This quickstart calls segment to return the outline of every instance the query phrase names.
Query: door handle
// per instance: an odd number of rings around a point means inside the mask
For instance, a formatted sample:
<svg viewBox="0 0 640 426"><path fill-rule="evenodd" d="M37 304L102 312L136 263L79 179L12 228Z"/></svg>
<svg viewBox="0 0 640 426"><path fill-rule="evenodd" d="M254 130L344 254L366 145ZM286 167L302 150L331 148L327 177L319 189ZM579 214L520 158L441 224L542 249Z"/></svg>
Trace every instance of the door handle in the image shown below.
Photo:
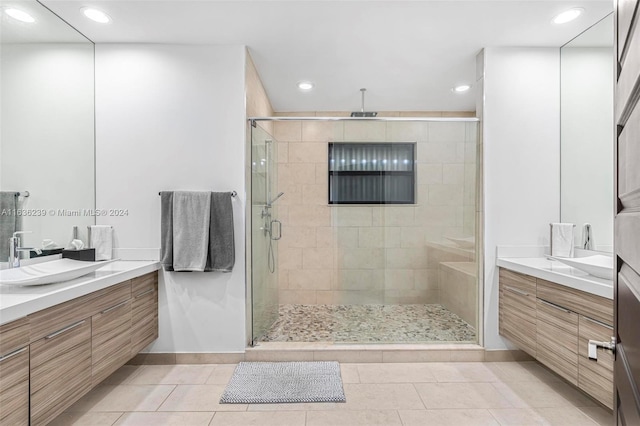
<svg viewBox="0 0 640 426"><path fill-rule="evenodd" d="M597 349L602 348L613 351L615 354L616 342L616 338L611 336L611 342L602 342L593 340L589 340L588 345L588 359L597 361Z"/></svg>
<svg viewBox="0 0 640 426"><path fill-rule="evenodd" d="M126 305L129 301L130 300L127 300L115 305L100 312L100 314L105 314L115 310Z"/></svg>
<svg viewBox="0 0 640 426"><path fill-rule="evenodd" d="M567 309L550 302L548 302L542 299L537 299L543 304L550 307L561 311L567 313L571 313L571 311Z"/></svg>
<svg viewBox="0 0 640 426"><path fill-rule="evenodd" d="M0 357L0 362L2 362L11 358L27 350L29 348L27 347L23 347L23 348L16 350L5 355Z"/></svg>
<svg viewBox="0 0 640 426"><path fill-rule="evenodd" d="M529 293L526 292L513 287L508 286L504 286L505 289L514 293L518 294L522 296L529 296Z"/></svg>
<svg viewBox="0 0 640 426"><path fill-rule="evenodd" d="M273 240L277 240L281 239L282 235L282 224L279 220L275 219L271 221L270 228L271 228L270 237ZM274 224L277 224L278 226L278 236L276 237L273 236L273 232Z"/></svg>
<svg viewBox="0 0 640 426"><path fill-rule="evenodd" d="M83 320L82 320L77 322L58 331L44 337L48 340L56 337L85 323L87 321Z"/></svg>

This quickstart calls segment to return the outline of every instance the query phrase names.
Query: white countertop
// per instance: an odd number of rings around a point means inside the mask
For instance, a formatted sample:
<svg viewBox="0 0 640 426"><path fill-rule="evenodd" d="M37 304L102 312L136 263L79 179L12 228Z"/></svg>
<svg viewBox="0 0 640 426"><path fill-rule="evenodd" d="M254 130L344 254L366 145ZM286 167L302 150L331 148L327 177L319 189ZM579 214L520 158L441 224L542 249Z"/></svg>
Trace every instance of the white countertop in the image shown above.
<svg viewBox="0 0 640 426"><path fill-rule="evenodd" d="M610 299L613 299L613 281L595 277L577 269L563 264L559 262L540 257L534 257L532 258L498 258L496 264L500 267L531 276L549 281L575 289Z"/></svg>
<svg viewBox="0 0 640 426"><path fill-rule="evenodd" d="M113 285L160 269L160 263L156 261L115 261L94 272L75 279L60 283L37 286L0 286L0 325L20 318L30 314L108 287Z"/></svg>

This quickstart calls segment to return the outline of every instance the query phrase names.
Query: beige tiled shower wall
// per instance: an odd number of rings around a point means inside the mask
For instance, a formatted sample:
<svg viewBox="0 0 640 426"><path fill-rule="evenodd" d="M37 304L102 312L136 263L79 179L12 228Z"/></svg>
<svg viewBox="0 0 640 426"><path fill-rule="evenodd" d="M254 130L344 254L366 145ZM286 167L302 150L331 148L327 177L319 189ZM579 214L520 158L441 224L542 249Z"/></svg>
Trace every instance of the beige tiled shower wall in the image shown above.
<svg viewBox="0 0 640 426"><path fill-rule="evenodd" d="M278 143L278 191L284 191L279 212L283 225L283 236L279 243L278 255L280 303L313 304L387 304L440 303L439 262L452 260L445 257L435 262L429 258L428 244L446 242L446 237L473 236L475 226L476 122L281 121L274 123L274 135ZM416 205L328 206L328 142L417 142L416 161ZM307 116L348 116L348 113L296 113ZM438 112L416 113L412 116L450 116L454 114ZM378 116L401 116L392 111ZM463 113L473 117L474 113Z"/></svg>

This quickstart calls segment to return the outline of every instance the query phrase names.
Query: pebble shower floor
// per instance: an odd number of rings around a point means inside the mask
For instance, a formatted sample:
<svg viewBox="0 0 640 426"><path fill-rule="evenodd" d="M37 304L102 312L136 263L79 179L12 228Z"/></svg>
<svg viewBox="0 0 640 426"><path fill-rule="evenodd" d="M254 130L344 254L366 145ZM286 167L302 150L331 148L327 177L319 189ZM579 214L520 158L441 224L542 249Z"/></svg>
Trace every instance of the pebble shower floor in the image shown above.
<svg viewBox="0 0 640 426"><path fill-rule="evenodd" d="M330 342L353 343L403 343L446 342L476 342L476 330L455 314L438 304L411 304L409 305L280 305L278 319L261 340L267 342Z"/></svg>

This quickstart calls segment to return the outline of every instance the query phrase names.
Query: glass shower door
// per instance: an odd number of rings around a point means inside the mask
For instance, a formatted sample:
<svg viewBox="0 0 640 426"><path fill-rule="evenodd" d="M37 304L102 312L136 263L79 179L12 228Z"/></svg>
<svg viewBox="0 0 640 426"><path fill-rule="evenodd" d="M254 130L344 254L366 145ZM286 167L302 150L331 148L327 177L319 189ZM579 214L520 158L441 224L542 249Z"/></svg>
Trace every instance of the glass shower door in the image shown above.
<svg viewBox="0 0 640 426"><path fill-rule="evenodd" d="M252 321L252 343L254 344L263 337L278 317L278 311L277 242L281 233L281 226L278 220L277 207L273 200L277 196L276 187L277 180L276 167L276 140L258 124L256 127L251 127L251 242L252 267L251 271Z"/></svg>

